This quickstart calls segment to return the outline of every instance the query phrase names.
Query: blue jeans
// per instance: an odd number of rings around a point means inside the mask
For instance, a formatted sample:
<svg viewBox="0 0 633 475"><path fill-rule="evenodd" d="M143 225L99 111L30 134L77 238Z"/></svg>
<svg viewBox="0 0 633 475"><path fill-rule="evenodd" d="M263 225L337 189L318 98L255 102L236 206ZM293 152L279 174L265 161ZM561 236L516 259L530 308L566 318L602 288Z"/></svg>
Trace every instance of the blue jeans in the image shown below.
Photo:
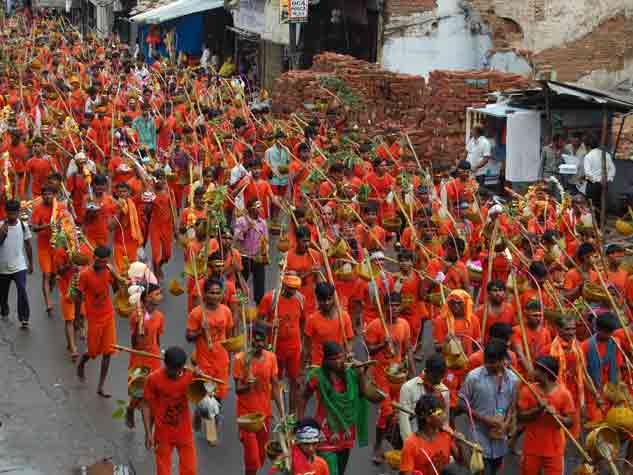
<svg viewBox="0 0 633 475"><path fill-rule="evenodd" d="M17 301L18 318L20 322L29 322L30 311L26 286L27 280L27 270L23 270L12 274L0 274L0 314L3 316L8 316L9 312L8 297L11 282L14 281L17 289Z"/></svg>

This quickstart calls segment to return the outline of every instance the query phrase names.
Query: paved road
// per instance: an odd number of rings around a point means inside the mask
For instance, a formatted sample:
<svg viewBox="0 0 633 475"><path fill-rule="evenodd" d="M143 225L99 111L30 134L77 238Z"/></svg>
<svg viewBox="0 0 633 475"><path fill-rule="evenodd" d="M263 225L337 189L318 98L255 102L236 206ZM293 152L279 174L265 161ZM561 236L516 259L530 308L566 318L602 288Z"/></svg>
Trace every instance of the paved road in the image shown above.
<svg viewBox="0 0 633 475"><path fill-rule="evenodd" d="M27 475L65 475L82 465L90 465L106 457L112 457L116 463L129 463L139 475L154 474L153 455L145 450L142 425L138 416L136 431L127 430L122 420L114 420L111 415L117 408L117 399L126 400L128 355L120 354L113 357L107 388L113 395L113 399L105 400L96 395L99 364L93 361L87 365L87 383L80 383L65 348L63 322L59 316L49 320L44 309L41 287L41 275L37 269L29 280L30 299L32 310L30 331L24 332L18 328L15 310L15 290L10 293L11 314L8 321L0 321L0 421L0 473ZM235 399L232 393L223 410L225 417L219 446L211 448L202 440L197 440L199 473L242 474L241 448L234 423ZM165 290L165 300L161 308L166 317L165 334L162 339L163 347L174 344L185 345L189 352L192 347L185 342L186 296L173 297ZM357 449L353 453L348 474L384 473L386 469L375 469L369 461L369 449ZM178 249L173 260L166 269L168 277L179 275L182 268L182 253ZM117 319L118 340L122 344L129 344L129 330L126 320ZM267 278L269 285L277 280L271 269Z"/></svg>

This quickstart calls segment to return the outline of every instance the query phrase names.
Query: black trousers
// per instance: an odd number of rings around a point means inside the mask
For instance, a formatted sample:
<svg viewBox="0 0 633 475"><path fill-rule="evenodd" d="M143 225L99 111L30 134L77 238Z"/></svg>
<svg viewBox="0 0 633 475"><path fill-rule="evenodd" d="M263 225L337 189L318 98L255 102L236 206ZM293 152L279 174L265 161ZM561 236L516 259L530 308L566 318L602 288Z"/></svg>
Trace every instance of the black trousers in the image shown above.
<svg viewBox="0 0 633 475"><path fill-rule="evenodd" d="M12 274L0 274L0 314L3 316L8 316L9 312L8 298L11 282L15 282L17 290L17 305L18 317L20 322L29 322L30 312L27 290L26 288L27 282L27 270L23 270Z"/></svg>
<svg viewBox="0 0 633 475"><path fill-rule="evenodd" d="M599 217L600 215L601 206L602 200L602 183L598 182L596 183L592 182L588 182L587 185L586 195L589 200L591 200L593 206L596 210Z"/></svg>
<svg viewBox="0 0 633 475"><path fill-rule="evenodd" d="M266 265L261 263L257 263L254 259L242 256L243 269L242 274L246 283L251 275L253 275L253 296L256 303L259 304L265 293L265 271Z"/></svg>

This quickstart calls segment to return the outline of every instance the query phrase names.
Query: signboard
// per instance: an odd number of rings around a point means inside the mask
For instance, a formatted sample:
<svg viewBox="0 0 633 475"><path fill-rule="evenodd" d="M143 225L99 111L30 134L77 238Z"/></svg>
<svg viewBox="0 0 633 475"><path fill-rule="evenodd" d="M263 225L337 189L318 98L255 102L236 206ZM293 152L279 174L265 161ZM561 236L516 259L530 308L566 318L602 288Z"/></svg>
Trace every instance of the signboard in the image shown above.
<svg viewBox="0 0 633 475"><path fill-rule="evenodd" d="M309 0L280 0L280 23L302 23L308 21L308 16Z"/></svg>

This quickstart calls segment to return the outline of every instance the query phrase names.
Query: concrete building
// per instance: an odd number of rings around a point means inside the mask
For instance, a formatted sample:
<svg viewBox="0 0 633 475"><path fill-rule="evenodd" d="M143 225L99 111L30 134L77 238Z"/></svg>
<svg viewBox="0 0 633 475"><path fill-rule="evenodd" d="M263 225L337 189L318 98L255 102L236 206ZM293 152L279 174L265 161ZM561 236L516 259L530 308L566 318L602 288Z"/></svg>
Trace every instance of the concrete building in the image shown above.
<svg viewBox="0 0 633 475"><path fill-rule="evenodd" d="M388 70L426 75L432 69L469 69L492 68L510 72L543 74L565 81L577 81L583 84L609 89L633 74L633 2L628 0L385 0L382 49L379 59Z"/></svg>

